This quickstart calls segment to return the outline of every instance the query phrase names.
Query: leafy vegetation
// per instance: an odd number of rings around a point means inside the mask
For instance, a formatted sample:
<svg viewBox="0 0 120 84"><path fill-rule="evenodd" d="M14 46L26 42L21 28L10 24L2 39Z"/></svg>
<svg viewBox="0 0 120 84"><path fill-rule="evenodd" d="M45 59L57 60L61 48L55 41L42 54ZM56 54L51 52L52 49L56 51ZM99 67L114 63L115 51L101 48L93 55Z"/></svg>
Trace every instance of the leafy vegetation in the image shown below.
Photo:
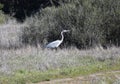
<svg viewBox="0 0 120 84"><path fill-rule="evenodd" d="M19 0L17 1L12 1L10 5L7 5L9 1L2 1L0 2L4 4L3 10L7 12L7 8L11 14L12 15L14 16L14 11L16 17L21 17L22 19L26 17L31 15L32 14L31 18L25 18L28 19L24 22L29 26L23 30L23 35L19 38L23 40L21 41L26 44L32 44L36 45L40 43L42 44L46 44L49 41L55 40L56 38L60 38L60 36L59 35L61 30L66 29L70 29L71 31L71 33L66 35L65 44L63 45L74 45L79 48L86 48L93 47L100 44L101 45L106 47L107 46L115 45L118 46L120 45L120 39L119 35L120 31L120 10L119 12L120 6L120 1L118 0L112 1L114 0L105 0L107 1L99 0L97 1L95 0L51 0L41 1L37 0L32 2L32 0L30 1L25 1L23 5L25 5L26 6L21 6L22 2ZM31 5L26 5L25 3L29 4ZM39 12L38 11L39 8L41 8ZM20 10L21 11L16 11L16 10ZM41 6L43 3L43 7ZM20 6L15 6L18 5Z"/></svg>
<svg viewBox="0 0 120 84"><path fill-rule="evenodd" d="M3 4L0 4L0 24L3 23L4 23L5 17L5 16L2 11L1 9L3 8Z"/></svg>
<svg viewBox="0 0 120 84"><path fill-rule="evenodd" d="M99 1L93 0L79 0L77 1L72 1L68 3L64 4L62 4L58 7L48 7L40 11L40 13L38 13L26 21L29 26L29 27L24 29L23 40L22 38L24 44L25 43L34 44L45 43L45 41L51 41L57 39L55 38L59 38L60 33L63 29L67 29L71 30L71 33L66 35L65 44L66 45L74 45L79 48L93 47L100 44L104 46L113 45L119 46L120 42L119 31L120 33L120 27L119 23L120 21L119 16L120 18L120 13L119 9L120 7L119 2L120 4L119 0L115 1L111 0L104 1L98 0Z"/></svg>
<svg viewBox="0 0 120 84"><path fill-rule="evenodd" d="M5 17L1 10L0 11L0 24L4 23Z"/></svg>
<svg viewBox="0 0 120 84"><path fill-rule="evenodd" d="M31 15L35 13L42 8L44 8L48 6L51 6L53 4L57 6L58 4L59 6L58 0L54 1L55 0L34 0L36 1L30 0L24 0L26 1L22 0L16 0L18 1L11 0L7 1L5 0L0 0L0 3L4 4L4 5L3 9L2 9L5 13L17 18L17 20L22 21L24 21L26 17Z"/></svg>
<svg viewBox="0 0 120 84"><path fill-rule="evenodd" d="M3 4L0 4L0 11L3 7Z"/></svg>
<svg viewBox="0 0 120 84"><path fill-rule="evenodd" d="M35 3L32 3L30 2L26 4L33 4L38 7L36 10L40 7L40 5L38 6L39 3L51 3L52 5L50 6L48 5L42 8L39 12L37 11L35 12L36 14L31 13L30 11L35 11L35 9L31 9L29 10L29 6L31 6L32 7L34 5L25 6L27 8L19 8L23 11L24 10L29 13L24 14L28 15L26 14L30 13L32 14L33 14L30 18L27 17L24 23L27 24L27 27L23 27L25 28L21 31L23 32L21 36L20 35L18 36L22 41L22 43L26 45L27 44L35 45L37 46L39 44L45 45L47 42L55 40L58 38L60 38L60 31L64 30L62 29L68 29L72 31L70 33L65 35L65 40L63 45L66 46L70 46L72 45L77 47L78 48L87 48L94 47L100 45L106 47L114 45L119 46L120 44L120 39L119 35L120 31L120 23L119 25L120 19L120 13L119 8L120 10L120 4L119 6L120 1L118 0L114 1L112 0L108 0L104 1L100 0L96 1L97 0L75 0L77 1L71 0L49 0L52 2L47 1L41 2L37 1L39 2L38 4L36 0ZM14 16L14 12L12 12L13 11L17 10L17 7L15 6L16 1L12 1L10 8L9 6L7 6L11 9L6 8L6 6L4 6L3 10L4 9L8 9ZM6 5L9 1L4 2L2 1L3 4ZM18 12L19 16L22 16L20 13L24 13L19 11ZM18 0L18 3L20 6L22 2ZM57 5L56 7L57 3L59 3L58 7ZM25 15L23 15L23 17L25 17ZM21 6L19 7L24 7L22 6ZM26 0L25 3L27 2Z"/></svg>

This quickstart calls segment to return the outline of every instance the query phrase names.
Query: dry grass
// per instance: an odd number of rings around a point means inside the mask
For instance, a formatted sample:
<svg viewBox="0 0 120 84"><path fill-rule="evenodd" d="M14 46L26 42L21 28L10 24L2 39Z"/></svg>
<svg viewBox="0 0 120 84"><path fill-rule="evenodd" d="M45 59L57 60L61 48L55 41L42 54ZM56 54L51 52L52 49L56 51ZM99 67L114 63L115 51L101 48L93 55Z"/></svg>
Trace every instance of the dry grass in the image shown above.
<svg viewBox="0 0 120 84"><path fill-rule="evenodd" d="M16 47L20 47L22 45L22 41L20 37L21 37L22 33L22 30L25 26L25 24L21 24L16 22L16 20L12 19L13 20L9 19L7 19L9 20L5 22L5 23L0 25L0 48L10 48L14 47L14 48Z"/></svg>
<svg viewBox="0 0 120 84"><path fill-rule="evenodd" d="M29 46L19 49L4 49L0 49L0 77L4 77L2 78L0 78L1 84L5 84L6 81L6 84L10 82L12 84L25 84L26 82L30 83L33 82L37 82L41 81L50 80L57 78L72 77L81 75L94 73L102 71L116 70L119 70L120 60L120 48L113 47L106 50L100 48L96 49L84 50L79 50L75 48L65 49L58 49L57 51L55 50L42 49L41 47L37 48ZM102 81L99 79L98 81L96 78L96 84L100 81ZM87 81L88 83L86 84L89 84L89 81ZM79 68L74 68L74 67L78 67ZM93 81L89 80L92 82L95 82ZM8 78L5 77L8 76ZM64 84L63 81L62 83ZM112 68L113 66L113 70ZM73 80L72 82L74 82ZM77 82L76 80L75 82ZM50 71L51 70L53 71ZM44 73L41 73L42 72Z"/></svg>
<svg viewBox="0 0 120 84"><path fill-rule="evenodd" d="M5 73L11 73L17 70L39 70L46 71L44 70L55 69L66 68L78 66L83 65L83 63L81 63L85 60L82 61L83 57L92 57L100 61L104 61L109 59L114 61L118 60L119 57L120 59L120 48L113 47L106 50L100 48L87 50L79 50L75 48L67 49L63 49L53 50L43 49L39 47L40 48L30 47L32 46L28 46L20 49L7 49L5 50L1 49L0 52L0 72Z"/></svg>

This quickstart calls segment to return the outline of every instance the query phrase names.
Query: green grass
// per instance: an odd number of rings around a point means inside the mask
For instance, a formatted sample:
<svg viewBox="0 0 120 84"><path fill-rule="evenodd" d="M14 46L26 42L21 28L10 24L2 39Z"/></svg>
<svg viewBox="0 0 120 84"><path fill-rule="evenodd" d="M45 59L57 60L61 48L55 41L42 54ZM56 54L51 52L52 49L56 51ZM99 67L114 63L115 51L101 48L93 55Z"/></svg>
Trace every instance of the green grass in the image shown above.
<svg viewBox="0 0 120 84"><path fill-rule="evenodd" d="M73 77L79 76L83 76L95 73L101 72L105 72L115 70L120 70L120 62L119 60L113 63L113 61L108 59L108 60L103 61L105 62L101 62L91 57L84 57L80 60L82 63L82 65L77 67L61 68L52 70L42 71L44 72L40 71L33 70L31 71L25 70L21 70L15 71L15 73L11 75L7 76L9 75L5 76L5 75L0 77L0 84L21 84L32 83L36 83L42 81L47 81L60 78ZM108 81L110 81L109 78Z"/></svg>

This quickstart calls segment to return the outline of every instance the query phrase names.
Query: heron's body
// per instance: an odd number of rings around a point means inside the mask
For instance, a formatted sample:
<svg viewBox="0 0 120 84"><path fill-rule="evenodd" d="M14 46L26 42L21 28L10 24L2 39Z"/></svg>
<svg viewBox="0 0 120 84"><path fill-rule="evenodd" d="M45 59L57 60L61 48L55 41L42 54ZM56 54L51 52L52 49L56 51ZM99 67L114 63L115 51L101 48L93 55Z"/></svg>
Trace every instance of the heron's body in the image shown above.
<svg viewBox="0 0 120 84"><path fill-rule="evenodd" d="M50 43L45 47L47 48L56 48L63 42L61 40L58 40L54 41Z"/></svg>
<svg viewBox="0 0 120 84"><path fill-rule="evenodd" d="M47 48L55 48L59 47L59 46L63 41L64 38L63 33L65 32L69 32L69 30L63 30L61 33L62 38L60 39L62 40L57 40L49 43L46 47Z"/></svg>

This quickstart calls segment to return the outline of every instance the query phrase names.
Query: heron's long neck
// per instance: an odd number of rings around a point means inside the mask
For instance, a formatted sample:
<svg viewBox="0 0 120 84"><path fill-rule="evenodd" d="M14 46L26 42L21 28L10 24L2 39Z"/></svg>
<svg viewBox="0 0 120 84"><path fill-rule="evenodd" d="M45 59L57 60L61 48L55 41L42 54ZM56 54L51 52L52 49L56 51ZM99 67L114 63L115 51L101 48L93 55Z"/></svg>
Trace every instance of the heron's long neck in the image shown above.
<svg viewBox="0 0 120 84"><path fill-rule="evenodd" d="M62 42L64 38L63 33L62 31L61 33L61 37L62 36L61 40Z"/></svg>

